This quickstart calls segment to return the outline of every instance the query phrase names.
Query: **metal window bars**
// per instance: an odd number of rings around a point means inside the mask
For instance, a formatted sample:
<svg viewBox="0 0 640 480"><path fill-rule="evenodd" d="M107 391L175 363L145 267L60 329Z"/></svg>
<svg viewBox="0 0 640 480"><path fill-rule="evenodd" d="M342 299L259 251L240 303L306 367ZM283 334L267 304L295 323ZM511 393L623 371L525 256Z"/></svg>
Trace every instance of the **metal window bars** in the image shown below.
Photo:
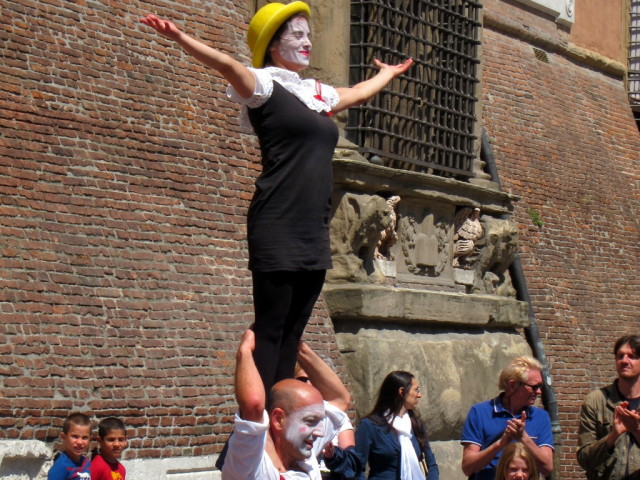
<svg viewBox="0 0 640 480"><path fill-rule="evenodd" d="M474 134L477 74L481 2L469 0L369 0L351 2L351 25L350 82L354 84L371 77L377 71L372 63L374 58L390 64L402 62L408 57L413 58L415 63L408 72L394 80L386 89L364 105L350 110L347 128L347 138L358 145L365 156L378 157L387 166L463 179L473 176L474 145L476 138Z"/></svg>
<svg viewBox="0 0 640 480"><path fill-rule="evenodd" d="M629 41L629 54L628 77L627 79L629 100L639 127L640 129L640 0L631 0L630 4Z"/></svg>

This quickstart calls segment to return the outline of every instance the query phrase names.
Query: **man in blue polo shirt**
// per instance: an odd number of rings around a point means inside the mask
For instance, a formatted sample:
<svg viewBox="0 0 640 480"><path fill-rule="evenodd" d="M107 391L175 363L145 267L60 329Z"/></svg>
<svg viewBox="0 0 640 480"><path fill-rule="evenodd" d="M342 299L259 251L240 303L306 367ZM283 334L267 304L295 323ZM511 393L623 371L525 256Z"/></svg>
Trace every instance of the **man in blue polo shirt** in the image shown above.
<svg viewBox="0 0 640 480"><path fill-rule="evenodd" d="M553 439L549 415L545 410L533 406L542 387L542 365L532 357L522 356L513 360L500 374L499 387L502 392L498 397L472 406L468 414L462 433L463 454L462 467L464 474L475 480L494 480L497 464L501 453L505 446L514 441L520 441L526 446L535 459L539 472L546 477L553 469Z"/></svg>

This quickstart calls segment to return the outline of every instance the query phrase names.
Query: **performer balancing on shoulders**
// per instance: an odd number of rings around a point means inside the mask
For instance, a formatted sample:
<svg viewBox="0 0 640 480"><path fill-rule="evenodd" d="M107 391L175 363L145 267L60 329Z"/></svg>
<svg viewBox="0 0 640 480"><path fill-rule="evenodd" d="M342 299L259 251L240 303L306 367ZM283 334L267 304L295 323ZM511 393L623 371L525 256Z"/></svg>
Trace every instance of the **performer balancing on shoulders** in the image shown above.
<svg viewBox="0 0 640 480"><path fill-rule="evenodd" d="M256 190L248 212L249 267L252 271L256 346L253 354L266 390L276 382L293 375L298 344L323 284L326 270L331 267L329 236L329 221L332 186L332 157L338 138L338 129L329 116L364 102L384 88L392 79L406 71L412 63L411 59L395 66L373 60L379 72L373 77L350 88L334 88L310 79L304 80L298 75L308 66L312 45L309 23L310 9L306 3L297 1L288 4L270 3L258 10L248 26L248 41L253 67L248 67L224 53L208 46L181 31L174 23L150 14L140 21L177 43L188 53L223 77L229 83L228 96L243 105L241 125L252 128L258 138L262 157L262 172L256 182Z"/></svg>

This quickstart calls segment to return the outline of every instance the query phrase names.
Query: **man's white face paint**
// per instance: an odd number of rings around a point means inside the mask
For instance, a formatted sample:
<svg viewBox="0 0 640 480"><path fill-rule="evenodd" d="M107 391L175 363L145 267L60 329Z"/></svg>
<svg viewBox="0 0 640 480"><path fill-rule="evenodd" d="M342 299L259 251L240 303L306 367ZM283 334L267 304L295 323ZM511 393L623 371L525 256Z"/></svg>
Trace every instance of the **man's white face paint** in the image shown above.
<svg viewBox="0 0 640 480"><path fill-rule="evenodd" d="M296 410L287 415L286 425L284 434L286 439L291 445L296 452L300 454L300 457L305 459L310 457L312 453L313 443L315 439L324 435L324 420L325 412L323 404L316 404Z"/></svg>
<svg viewBox="0 0 640 480"><path fill-rule="evenodd" d="M312 46L311 41L311 34L307 19L302 16L296 16L288 21L286 28L277 44L277 51L283 59L296 65L304 66L305 67L309 65L309 58Z"/></svg>

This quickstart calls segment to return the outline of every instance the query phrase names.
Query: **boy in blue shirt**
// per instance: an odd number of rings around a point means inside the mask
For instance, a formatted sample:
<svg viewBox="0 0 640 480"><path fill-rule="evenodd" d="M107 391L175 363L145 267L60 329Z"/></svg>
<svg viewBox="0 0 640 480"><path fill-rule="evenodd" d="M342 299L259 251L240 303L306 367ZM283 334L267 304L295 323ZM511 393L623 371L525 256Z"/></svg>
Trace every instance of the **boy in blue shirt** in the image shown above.
<svg viewBox="0 0 640 480"><path fill-rule="evenodd" d="M90 480L90 458L85 456L88 449L91 437L91 422L87 415L80 413L72 413L65 419L62 432L60 436L63 442L63 451L57 457L48 473L47 480Z"/></svg>

